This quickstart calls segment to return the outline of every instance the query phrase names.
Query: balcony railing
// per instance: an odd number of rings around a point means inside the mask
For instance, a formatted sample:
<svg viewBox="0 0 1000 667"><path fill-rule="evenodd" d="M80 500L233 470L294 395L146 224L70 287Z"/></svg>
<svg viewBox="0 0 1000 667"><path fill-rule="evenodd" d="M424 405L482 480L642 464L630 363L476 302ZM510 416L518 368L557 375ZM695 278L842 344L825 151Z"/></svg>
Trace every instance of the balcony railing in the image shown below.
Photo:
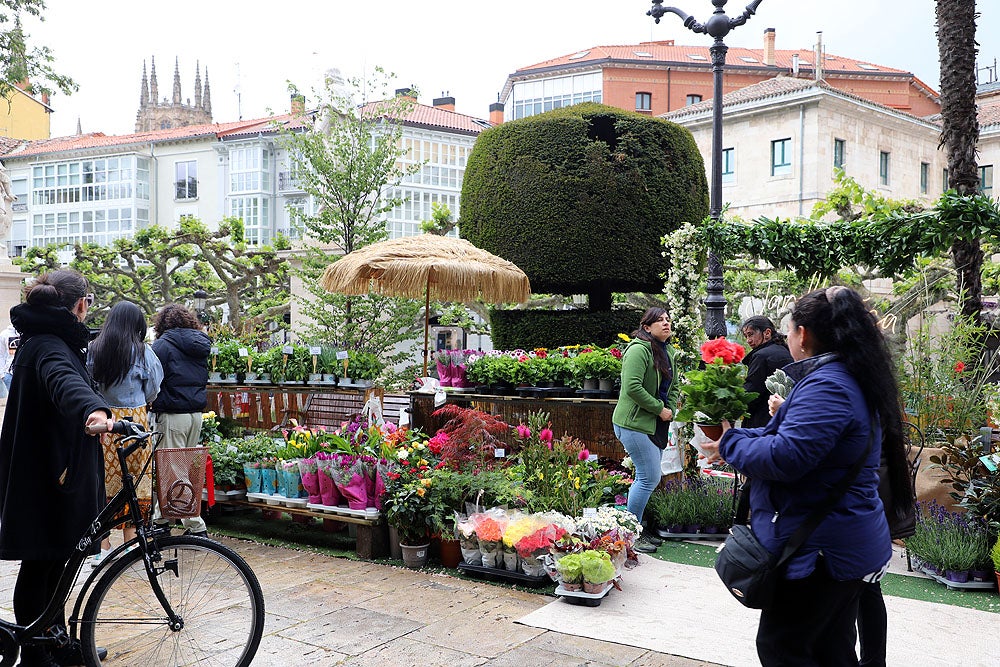
<svg viewBox="0 0 1000 667"><path fill-rule="evenodd" d="M278 191L300 191L302 190L297 173L287 171L278 173Z"/></svg>

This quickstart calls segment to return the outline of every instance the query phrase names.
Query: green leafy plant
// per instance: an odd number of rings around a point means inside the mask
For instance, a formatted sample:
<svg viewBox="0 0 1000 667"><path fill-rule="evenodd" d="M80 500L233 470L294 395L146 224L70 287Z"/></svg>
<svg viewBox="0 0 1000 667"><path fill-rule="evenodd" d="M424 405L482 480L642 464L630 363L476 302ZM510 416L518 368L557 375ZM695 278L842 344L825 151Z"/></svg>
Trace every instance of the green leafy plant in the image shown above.
<svg viewBox="0 0 1000 667"><path fill-rule="evenodd" d="M744 347L722 338L704 342L701 347L702 360L706 363L704 370L686 371L680 390L684 397L683 405L675 417L680 421L710 424L718 424L724 419L734 422L746 415L749 402L757 396L757 392L747 392L744 388L747 367L740 363L745 353Z"/></svg>
<svg viewBox="0 0 1000 667"><path fill-rule="evenodd" d="M578 584L583 582L582 553L571 553L563 556L556 561L555 567L563 582L574 584Z"/></svg>
<svg viewBox="0 0 1000 667"><path fill-rule="evenodd" d="M287 361L284 365L285 370L284 375L285 381L300 382L305 381L312 370L312 357L307 346L297 344L292 346L293 350L292 354L288 356Z"/></svg>
<svg viewBox="0 0 1000 667"><path fill-rule="evenodd" d="M608 349L594 347L588 351L584 351L574 358L575 371L578 380L590 379L603 380L613 380L619 378L621 374L621 359L612 354Z"/></svg>
<svg viewBox="0 0 1000 667"><path fill-rule="evenodd" d="M994 569L995 572L1000 572L1000 537L994 542L990 554Z"/></svg>
<svg viewBox="0 0 1000 667"><path fill-rule="evenodd" d="M432 492L433 480L429 478L411 480L392 493L385 496L383 507L388 523L397 529L402 544L419 545L427 543L431 534L441 529L440 521L445 509L443 498Z"/></svg>
<svg viewBox="0 0 1000 667"><path fill-rule="evenodd" d="M376 354L368 352L355 351L353 350L349 352L349 362L347 370L347 376L356 380L366 380L373 381L377 380L383 369L383 365Z"/></svg>
<svg viewBox="0 0 1000 667"><path fill-rule="evenodd" d="M616 571L608 553L604 551L586 550L580 554L581 569L584 581L591 584L600 584L612 580L616 575Z"/></svg>
<svg viewBox="0 0 1000 667"><path fill-rule="evenodd" d="M215 346L218 350L215 363L215 371L224 375L246 371L246 365L239 355L239 349L244 346L236 339L229 338L216 340Z"/></svg>

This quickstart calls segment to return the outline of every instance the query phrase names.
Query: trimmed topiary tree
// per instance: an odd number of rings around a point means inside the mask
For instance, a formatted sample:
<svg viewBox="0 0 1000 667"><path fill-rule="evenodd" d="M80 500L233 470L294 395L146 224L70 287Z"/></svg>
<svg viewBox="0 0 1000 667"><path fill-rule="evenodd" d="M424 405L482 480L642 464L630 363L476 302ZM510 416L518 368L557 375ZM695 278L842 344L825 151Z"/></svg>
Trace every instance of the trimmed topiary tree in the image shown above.
<svg viewBox="0 0 1000 667"><path fill-rule="evenodd" d="M661 292L666 264L660 239L686 221L699 223L707 216L709 205L704 164L690 132L674 123L598 104L584 103L500 125L481 134L468 160L462 187L460 232L469 242L517 264L528 275L534 293L589 294L591 310L610 310L612 292Z"/></svg>

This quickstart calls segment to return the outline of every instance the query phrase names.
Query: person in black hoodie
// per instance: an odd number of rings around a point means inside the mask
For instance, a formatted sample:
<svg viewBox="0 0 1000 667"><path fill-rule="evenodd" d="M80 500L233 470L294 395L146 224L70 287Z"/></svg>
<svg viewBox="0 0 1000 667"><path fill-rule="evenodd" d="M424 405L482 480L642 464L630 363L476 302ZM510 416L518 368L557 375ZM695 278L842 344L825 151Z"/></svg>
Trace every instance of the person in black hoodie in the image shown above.
<svg viewBox="0 0 1000 667"><path fill-rule="evenodd" d="M93 301L86 279L76 271L61 270L42 275L25 289L25 302L10 309L12 325L21 333L20 344L12 364L13 376L0 439L0 559L21 561L12 599L17 624L27 625L42 614L81 535L103 507L105 502L103 452L96 434L112 430L111 409L95 390L86 367L86 350L90 334L83 322ZM21 666L79 664L81 655L69 656L65 650L26 645L22 652Z"/></svg>
<svg viewBox="0 0 1000 667"><path fill-rule="evenodd" d="M207 405L206 385L208 378L208 359L211 347L210 339L202 330L196 316L187 308L179 304L167 304L154 317L153 327L156 337L152 347L163 368L163 378L158 395L152 405L156 431L163 434L160 446L168 448L194 447L199 445L203 411ZM201 517L181 520L190 534L206 536L206 524Z"/></svg>
<svg viewBox="0 0 1000 667"><path fill-rule="evenodd" d="M749 417L743 423L744 428L764 427L770 420L768 398L770 394L765 387L765 380L776 370L794 362L782 334L778 333L774 324L769 318L762 316L754 316L747 319L741 326L741 331L751 351L741 360L748 368L744 386L747 391L757 392L757 396L748 406Z"/></svg>

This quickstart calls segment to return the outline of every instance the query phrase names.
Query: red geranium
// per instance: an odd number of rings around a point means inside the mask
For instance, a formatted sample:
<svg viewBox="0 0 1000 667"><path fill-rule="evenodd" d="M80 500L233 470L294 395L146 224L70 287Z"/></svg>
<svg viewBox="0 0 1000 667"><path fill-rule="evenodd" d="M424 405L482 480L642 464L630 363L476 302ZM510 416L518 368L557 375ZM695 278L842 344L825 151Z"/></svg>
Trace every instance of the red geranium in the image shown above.
<svg viewBox="0 0 1000 667"><path fill-rule="evenodd" d="M961 373L965 371L966 365L961 361L957 361L954 367L954 372L957 373Z"/></svg>
<svg viewBox="0 0 1000 667"><path fill-rule="evenodd" d="M621 359L623 355L621 351L617 348L611 348L609 353L617 359Z"/></svg>
<svg viewBox="0 0 1000 667"><path fill-rule="evenodd" d="M713 363L717 358L726 364L738 363L745 357L745 351L744 347L736 343L728 341L725 337L715 339L709 340L702 344L700 348L702 360L707 364Z"/></svg>

